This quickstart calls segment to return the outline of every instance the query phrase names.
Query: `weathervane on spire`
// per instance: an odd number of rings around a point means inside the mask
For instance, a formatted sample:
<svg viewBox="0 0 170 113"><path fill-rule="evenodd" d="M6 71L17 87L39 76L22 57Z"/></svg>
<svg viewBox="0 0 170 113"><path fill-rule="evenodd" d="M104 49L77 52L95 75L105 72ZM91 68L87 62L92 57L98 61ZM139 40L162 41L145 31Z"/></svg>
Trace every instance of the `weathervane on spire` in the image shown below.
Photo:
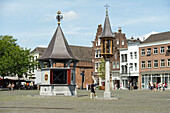
<svg viewBox="0 0 170 113"><path fill-rule="evenodd" d="M61 16L61 11L59 11L57 12L58 16L57 14L56 18L58 21L58 25L60 25L60 22L63 18L62 14Z"/></svg>
<svg viewBox="0 0 170 113"><path fill-rule="evenodd" d="M106 7L106 13L108 13L108 9L109 5L107 4L103 7Z"/></svg>

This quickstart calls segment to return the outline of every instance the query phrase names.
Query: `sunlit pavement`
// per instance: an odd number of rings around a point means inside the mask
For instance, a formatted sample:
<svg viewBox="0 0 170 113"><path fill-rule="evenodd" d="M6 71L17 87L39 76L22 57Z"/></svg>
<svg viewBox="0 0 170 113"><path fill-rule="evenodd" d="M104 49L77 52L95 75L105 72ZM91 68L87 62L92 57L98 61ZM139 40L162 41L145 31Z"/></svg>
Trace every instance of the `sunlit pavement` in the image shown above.
<svg viewBox="0 0 170 113"><path fill-rule="evenodd" d="M146 90L131 90L133 91L125 90L116 90L112 91L112 97L118 97L119 99L108 100L98 99L90 99L89 96L90 95L90 91L82 90L77 90L78 96L72 97L65 97L61 96L53 97L39 96L39 91L37 90L16 90L14 91L0 91L0 113L39 113L37 112L46 113L78 113L82 112L87 113L102 113L106 112L111 113L170 113L170 90L168 90L164 92L154 92ZM98 90L96 92L98 98L102 98L103 96L104 91Z"/></svg>

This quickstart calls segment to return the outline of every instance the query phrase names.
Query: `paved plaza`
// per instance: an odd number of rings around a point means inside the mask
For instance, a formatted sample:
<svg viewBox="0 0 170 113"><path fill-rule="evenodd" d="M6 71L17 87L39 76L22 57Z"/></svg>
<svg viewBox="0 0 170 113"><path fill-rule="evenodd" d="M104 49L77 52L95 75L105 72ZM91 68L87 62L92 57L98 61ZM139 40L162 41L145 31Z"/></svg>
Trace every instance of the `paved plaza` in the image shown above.
<svg viewBox="0 0 170 113"><path fill-rule="evenodd" d="M0 113L39 113L37 112L46 113L78 113L82 112L87 113L170 113L170 89L165 92L154 92L146 90L135 90L131 91L125 90L116 90L112 91L112 96L116 97L120 97L119 98L118 100L112 100L94 99L90 99L89 96L90 91L82 90L84 91L78 90L78 97L65 97L61 96L55 97L45 97L39 96L39 91L33 90L17 90L13 91L0 91ZM99 98L103 96L104 91L96 91Z"/></svg>

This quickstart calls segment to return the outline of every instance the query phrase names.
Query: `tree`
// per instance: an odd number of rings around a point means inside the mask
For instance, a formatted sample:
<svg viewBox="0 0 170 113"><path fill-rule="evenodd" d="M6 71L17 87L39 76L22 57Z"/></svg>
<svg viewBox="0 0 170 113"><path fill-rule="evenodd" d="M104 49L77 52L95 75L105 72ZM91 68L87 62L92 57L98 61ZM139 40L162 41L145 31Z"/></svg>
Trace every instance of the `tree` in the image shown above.
<svg viewBox="0 0 170 113"><path fill-rule="evenodd" d="M12 36L0 36L0 76L2 76L4 80L4 76L13 75L17 75L19 79L23 77L23 75L27 75L29 70L34 70L34 66L38 65L37 64L37 62L35 62L32 58L34 57L31 54L30 49L24 49L18 46L16 42L17 41L15 38L14 40Z"/></svg>
<svg viewBox="0 0 170 113"><path fill-rule="evenodd" d="M98 69L98 76L100 76L103 80L105 77L105 61L102 57L101 62L101 63Z"/></svg>

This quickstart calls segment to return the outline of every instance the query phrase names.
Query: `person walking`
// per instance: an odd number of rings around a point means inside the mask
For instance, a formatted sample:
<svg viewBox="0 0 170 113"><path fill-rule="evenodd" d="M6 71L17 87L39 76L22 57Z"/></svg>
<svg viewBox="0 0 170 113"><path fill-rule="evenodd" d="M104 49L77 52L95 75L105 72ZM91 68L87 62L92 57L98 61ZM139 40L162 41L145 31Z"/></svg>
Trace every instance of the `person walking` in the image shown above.
<svg viewBox="0 0 170 113"><path fill-rule="evenodd" d="M149 80L148 83L148 90L151 90L151 85Z"/></svg>
<svg viewBox="0 0 170 113"><path fill-rule="evenodd" d="M12 91L14 91L14 87L15 87L14 83L12 83L11 88Z"/></svg>
<svg viewBox="0 0 170 113"><path fill-rule="evenodd" d="M163 85L163 91L165 91L165 83L163 83L162 87Z"/></svg>
<svg viewBox="0 0 170 113"><path fill-rule="evenodd" d="M11 90L11 84L10 82L8 86L9 90L10 92Z"/></svg>
<svg viewBox="0 0 170 113"><path fill-rule="evenodd" d="M91 85L91 91L90 98L92 98L97 97L95 93L95 88L94 81Z"/></svg>

